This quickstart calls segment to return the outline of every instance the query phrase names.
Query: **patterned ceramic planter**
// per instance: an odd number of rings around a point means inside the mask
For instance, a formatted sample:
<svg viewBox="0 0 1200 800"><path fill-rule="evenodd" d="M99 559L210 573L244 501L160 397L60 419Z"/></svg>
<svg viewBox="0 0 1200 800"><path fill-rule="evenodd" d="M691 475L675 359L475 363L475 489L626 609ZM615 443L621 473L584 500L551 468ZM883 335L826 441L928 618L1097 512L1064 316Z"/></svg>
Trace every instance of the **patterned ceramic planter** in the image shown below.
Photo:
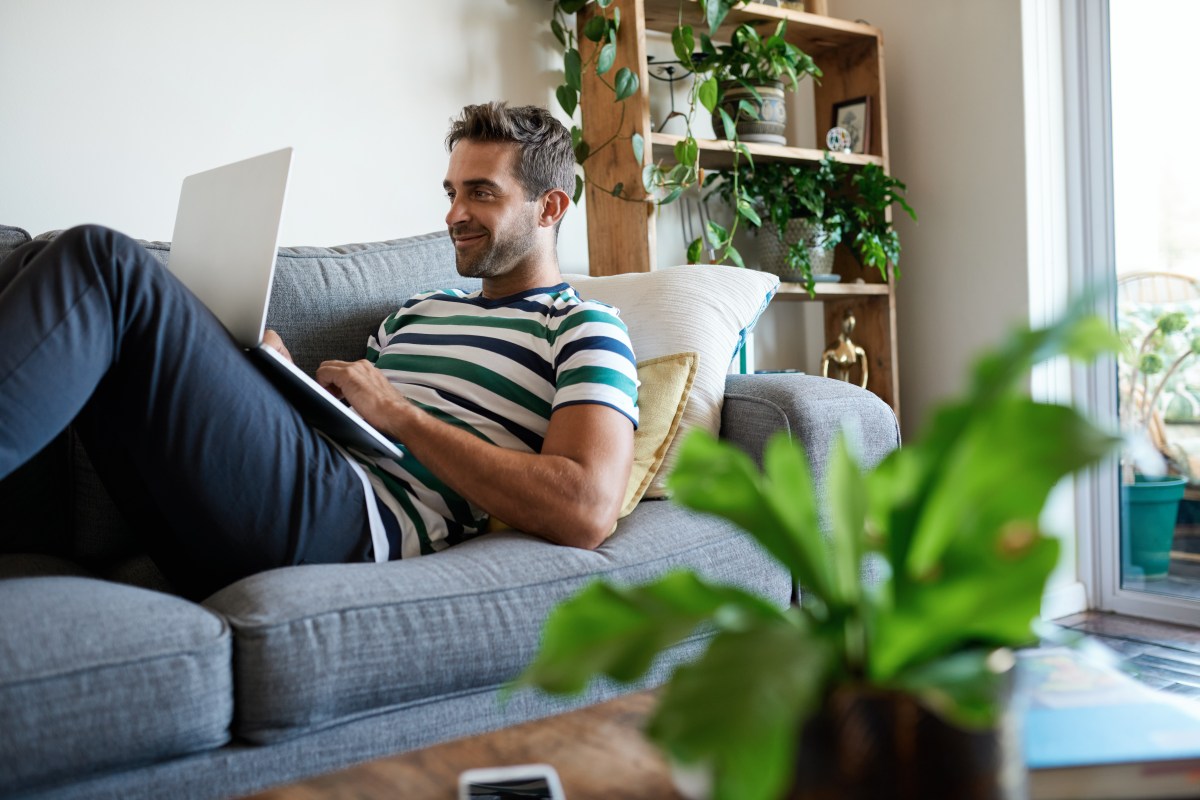
<svg viewBox="0 0 1200 800"><path fill-rule="evenodd" d="M741 141L780 144L786 144L785 132L786 114L783 86L781 82L755 87L759 97L755 97L754 92L737 82L723 82L722 87L722 98L719 108L725 110L736 123L738 136ZM719 112L713 115L713 128L719 138L725 138L725 127ZM757 112L759 119L754 119L743 112L739 115L740 101L747 101Z"/></svg>

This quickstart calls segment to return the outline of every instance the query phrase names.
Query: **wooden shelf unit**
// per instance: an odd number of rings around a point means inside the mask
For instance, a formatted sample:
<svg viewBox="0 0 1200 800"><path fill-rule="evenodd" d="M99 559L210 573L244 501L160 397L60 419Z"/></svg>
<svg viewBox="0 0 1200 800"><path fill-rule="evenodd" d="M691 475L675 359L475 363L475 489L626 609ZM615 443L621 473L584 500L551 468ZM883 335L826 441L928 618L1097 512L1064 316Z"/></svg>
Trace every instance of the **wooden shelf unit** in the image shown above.
<svg viewBox="0 0 1200 800"><path fill-rule="evenodd" d="M615 103L611 91L589 70L585 70L580 100L587 142L594 148L613 138L613 144L589 158L586 194L590 269L592 276L653 270L656 251L656 210L641 190L641 166L634 161L628 141L637 132L647 144L644 163L673 162L673 148L681 137L656 132L651 128L646 34L650 31L669 34L681 18L699 34L707 29L695 0L613 0L621 15L617 59L611 74L626 66L639 77L639 92L622 103ZM810 55L824 74L813 90L816 141L823 143L837 102L867 96L871 101L869 153L836 157L851 166L874 163L888 170L887 108L884 81L882 34L870 25L753 3L732 10L713 39L727 42L734 28L746 22L772 33L780 20L787 20L786 38ZM899 413L899 393L894 286L876 271L862 269L844 245L837 248L834 269L842 281L816 285L814 298L800 284L782 284L775 302L820 302L824 309L826 342L836 342L845 313L853 312L858 323L852 338L869 353L869 388ZM825 155L822 150L746 142L756 162L816 163ZM730 167L732 147L724 140L700 140L701 166L708 171ZM589 4L577 17L581 53L586 63L595 45L582 36L583 27L597 7ZM610 190L620 182L635 201L616 199ZM819 373L819 363L796 366Z"/></svg>

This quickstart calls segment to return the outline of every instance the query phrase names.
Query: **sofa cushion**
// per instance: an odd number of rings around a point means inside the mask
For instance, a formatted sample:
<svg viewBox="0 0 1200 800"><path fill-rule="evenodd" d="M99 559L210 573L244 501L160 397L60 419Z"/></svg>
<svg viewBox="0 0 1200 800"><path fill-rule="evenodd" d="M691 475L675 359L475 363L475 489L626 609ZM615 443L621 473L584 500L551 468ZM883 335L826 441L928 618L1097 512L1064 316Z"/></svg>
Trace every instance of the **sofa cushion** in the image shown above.
<svg viewBox="0 0 1200 800"><path fill-rule="evenodd" d="M235 632L236 734L265 745L413 704L432 703L469 693L494 690L514 677L534 658L544 620L553 607L599 576L621 583L641 583L679 566L689 566L705 577L755 590L783 605L791 594L791 577L754 542L725 520L694 513L666 502L642 503L596 551L559 546L519 533L493 533L431 556L382 564L317 565L270 571L244 579L210 597L205 604L227 617Z"/></svg>
<svg viewBox="0 0 1200 800"><path fill-rule="evenodd" d="M695 378L699 358L696 352L686 352L641 361L636 364L639 382L638 393L639 425L635 432L633 465L619 516L627 516L636 507L659 471L667 452L677 433Z"/></svg>
<svg viewBox="0 0 1200 800"><path fill-rule="evenodd" d="M6 225L0 225L0 261L3 261L9 253L29 241L31 237L28 232L20 228Z"/></svg>
<svg viewBox="0 0 1200 800"><path fill-rule="evenodd" d="M0 796L52 782L56 778L115 769L219 747L228 741L232 710L231 635L225 621L199 606L161 593L80 577L43 577L0 580L0 753Z"/></svg>

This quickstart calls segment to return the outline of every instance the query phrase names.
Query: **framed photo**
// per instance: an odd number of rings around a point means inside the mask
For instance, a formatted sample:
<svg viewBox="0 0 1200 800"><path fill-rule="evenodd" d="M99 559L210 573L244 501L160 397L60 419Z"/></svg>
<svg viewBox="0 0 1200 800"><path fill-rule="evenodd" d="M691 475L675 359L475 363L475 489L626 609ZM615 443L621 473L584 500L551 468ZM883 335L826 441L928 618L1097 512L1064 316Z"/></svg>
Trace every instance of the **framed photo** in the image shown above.
<svg viewBox="0 0 1200 800"><path fill-rule="evenodd" d="M832 126L844 128L850 135L850 152L858 154L868 153L870 149L870 133L871 129L870 118L870 97L865 96L836 103L833 108L833 117Z"/></svg>

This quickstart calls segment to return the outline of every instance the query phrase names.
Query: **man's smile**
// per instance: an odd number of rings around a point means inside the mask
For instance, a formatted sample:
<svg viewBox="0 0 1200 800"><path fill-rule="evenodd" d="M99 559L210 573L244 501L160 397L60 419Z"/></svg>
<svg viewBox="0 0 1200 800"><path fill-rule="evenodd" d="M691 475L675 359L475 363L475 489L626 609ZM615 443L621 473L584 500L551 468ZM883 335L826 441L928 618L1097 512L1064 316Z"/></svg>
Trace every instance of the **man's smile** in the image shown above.
<svg viewBox="0 0 1200 800"><path fill-rule="evenodd" d="M468 247L483 240L486 236L486 232L470 232L468 233L452 233L451 237L455 245L456 249Z"/></svg>

